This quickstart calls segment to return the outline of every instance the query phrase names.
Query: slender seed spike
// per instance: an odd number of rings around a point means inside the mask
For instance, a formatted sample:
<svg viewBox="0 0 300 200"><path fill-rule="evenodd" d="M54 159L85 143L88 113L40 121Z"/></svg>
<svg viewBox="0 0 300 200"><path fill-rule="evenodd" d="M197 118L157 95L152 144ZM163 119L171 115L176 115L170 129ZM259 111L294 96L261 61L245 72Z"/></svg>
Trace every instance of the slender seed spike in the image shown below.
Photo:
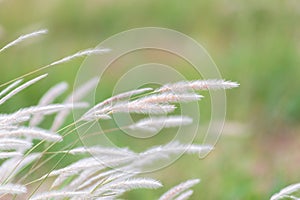
<svg viewBox="0 0 300 200"><path fill-rule="evenodd" d="M22 35L15 40L9 43L0 49L0 53L5 50L22 42L25 40L35 37L39 36L40 35L46 34L49 31L46 29L41 29L43 30L39 30L28 34Z"/></svg>
<svg viewBox="0 0 300 200"><path fill-rule="evenodd" d="M60 64L65 63L79 57L87 56L92 55L98 54L102 54L110 51L110 49L106 49L96 48L94 49L88 49L80 51L72 55L68 56L56 61L51 63L51 64L47 65L50 66L48 67Z"/></svg>
<svg viewBox="0 0 300 200"><path fill-rule="evenodd" d="M4 97L0 99L0 105L2 104L16 94L21 91L33 84L42 79L46 77L49 74L46 74L42 75L31 80L25 83L13 90L5 96Z"/></svg>
<svg viewBox="0 0 300 200"><path fill-rule="evenodd" d="M22 82L23 79L20 79L16 81L11 84L3 90L0 92L0 97L7 93L8 92L13 88L17 86L20 82Z"/></svg>

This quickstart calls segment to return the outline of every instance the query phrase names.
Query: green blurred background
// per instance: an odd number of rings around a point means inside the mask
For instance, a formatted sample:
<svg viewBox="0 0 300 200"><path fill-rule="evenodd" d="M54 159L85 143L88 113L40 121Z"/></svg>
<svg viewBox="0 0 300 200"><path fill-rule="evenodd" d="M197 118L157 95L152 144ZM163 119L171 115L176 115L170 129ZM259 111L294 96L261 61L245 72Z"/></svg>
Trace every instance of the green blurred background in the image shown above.
<svg viewBox="0 0 300 200"><path fill-rule="evenodd" d="M224 132L214 152L204 160L200 160L195 156L184 156L172 165L152 175L163 180L165 188L154 191L133 191L126 198L133 199L150 199L158 196L173 185L190 178L201 178L202 182L195 188L195 193L192 199L266 199L285 185L300 181L299 167L300 163L300 129L299 125L300 115L300 19L300 2L296 0L251 0L211 0L193 1L159 0L147 1L129 0L125 1L91 0L40 1L36 0L19 1L15 0L1 0L0 5L0 47L22 34L45 27L49 29L49 35L19 45L0 54L1 84L78 50L95 46L103 40L114 34L136 27L155 26L177 30L193 38L204 46L217 64L224 78L237 81L241 84L240 88L228 92L227 121ZM82 59L78 60L47 70L50 74L48 79L37 84L8 102L5 107L1 106L1 112L15 111L16 105L27 106L36 103L41 95L52 85L63 80L72 83Z"/></svg>

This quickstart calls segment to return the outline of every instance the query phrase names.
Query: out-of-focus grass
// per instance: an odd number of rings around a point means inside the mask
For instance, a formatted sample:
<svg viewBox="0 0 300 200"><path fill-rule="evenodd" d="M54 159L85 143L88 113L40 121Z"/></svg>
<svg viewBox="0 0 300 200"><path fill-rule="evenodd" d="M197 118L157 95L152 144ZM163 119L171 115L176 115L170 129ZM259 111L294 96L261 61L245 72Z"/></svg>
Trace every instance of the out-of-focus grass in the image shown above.
<svg viewBox="0 0 300 200"><path fill-rule="evenodd" d="M50 29L50 34L41 41L28 46L24 45L10 50L1 55L2 82L10 79L18 74L22 74L33 69L77 50L95 45L111 35L131 28L147 26L160 26L180 31L194 38L205 46L216 62L224 76L234 80L238 80L241 84L241 90L229 96L229 105L236 105L240 101L239 109L229 106L229 116L249 121L249 114L262 115L266 114L268 118L292 121L299 119L299 104L300 98L296 91L299 85L297 78L300 72L299 63L299 37L300 28L298 20L300 13L299 3L295 1L236 1L195 1L191 2L169 1L155 1L141 2L132 0L128 1L52 1L46 3L32 0L27 2L11 1L2 1L0 5L0 24L2 28L1 45L14 38L21 32L34 29L33 27L46 27ZM62 67L58 71L68 71L60 76L53 77L53 79L71 78L77 63L72 62Z"/></svg>
<svg viewBox="0 0 300 200"><path fill-rule="evenodd" d="M300 97L299 93L300 57L300 4L297 0L235 1L224 0L186 1L139 1L135 0L123 1L92 0L82 1L39 1L35 0L21 1L2 0L0 4L0 47L20 34L42 27L48 27L51 33L37 41L20 45L0 54L1 83L9 80L78 50L96 45L111 35L131 28L149 26L159 26L177 30L192 37L204 45L215 61L224 77L241 83L241 87L236 90L228 92L228 119L236 121L249 128L240 130L239 135L223 136L212 155L202 161L188 157L177 162L172 166L160 172L169 187L187 178L200 177L202 181L197 188L195 199L201 198L208 199L264 199L281 186L300 180L300 174L289 166L299 164L299 154L294 154L296 142L300 138L295 134L300 116ZM15 109L15 105L32 105L50 86L59 81L66 80L71 83L81 60L81 59L47 70L50 74L48 80L37 84L8 102L5 107L1 106L1 111L9 111ZM132 193L131 199L139 199L146 191ZM148 192L157 196L152 190ZM287 147L281 146L282 141ZM243 136L246 132L249 136Z"/></svg>

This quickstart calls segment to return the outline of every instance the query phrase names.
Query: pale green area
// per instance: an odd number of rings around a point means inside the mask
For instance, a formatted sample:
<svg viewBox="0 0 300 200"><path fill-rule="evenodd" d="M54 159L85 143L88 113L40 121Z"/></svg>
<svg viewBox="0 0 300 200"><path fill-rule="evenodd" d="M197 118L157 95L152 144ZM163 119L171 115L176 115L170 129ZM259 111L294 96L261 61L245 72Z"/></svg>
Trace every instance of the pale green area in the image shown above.
<svg viewBox="0 0 300 200"><path fill-rule="evenodd" d="M237 123L234 127L226 130L213 153L206 159L200 160L195 156L184 157L170 167L153 175L164 181L166 188L155 191L135 191L127 198L134 199L151 199L161 194L163 190L189 178L202 178L201 182L195 189L194 199L266 199L281 187L300 180L299 167L299 145L300 95L299 91L300 59L300 3L296 0L281 1L277 0L257 0L249 1L227 0L181 1L164 0L144 1L137 0L119 1L74 0L58 1L18 1L2 0L0 4L0 47L23 33L46 27L50 30L50 34L32 42L28 42L8 50L0 54L1 83L5 82L73 52L94 46L113 34L132 28L148 26L156 26L174 29L190 36L204 45L218 66L224 78L240 82L241 87L228 92L228 105L227 120ZM71 83L82 60L82 58L46 71L50 73L47 81L42 81L8 102L0 111L11 111L16 109L16 105L27 106L37 102L39 97L53 84L63 80ZM242 128L234 130L237 126ZM119 77L116 70L115 76Z"/></svg>

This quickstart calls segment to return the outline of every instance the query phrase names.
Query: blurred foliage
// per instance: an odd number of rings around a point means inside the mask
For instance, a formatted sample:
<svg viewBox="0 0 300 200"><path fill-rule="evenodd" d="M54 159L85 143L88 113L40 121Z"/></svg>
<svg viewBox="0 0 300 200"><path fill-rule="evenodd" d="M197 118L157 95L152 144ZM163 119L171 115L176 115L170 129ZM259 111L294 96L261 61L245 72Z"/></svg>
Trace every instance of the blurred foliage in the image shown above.
<svg viewBox="0 0 300 200"><path fill-rule="evenodd" d="M41 1L35 0L20 1L14 0L1 0L0 5L0 47L22 34L41 28L47 27L50 31L49 35L29 44L19 45L0 54L0 61L1 83L5 82L79 50L95 46L102 41L112 35L136 27L156 26L174 29L190 36L202 44L208 51L218 66L224 78L237 81L242 85L239 89L227 92L228 100L228 119L249 125L249 129L242 131L241 135L246 133L252 135L225 138L220 141L215 153L201 162L196 159L184 158L172 166L158 173L164 176L168 187L188 178L198 177L202 178L202 182L197 186L195 199L264 199L279 188L300 178L299 173L292 176L298 170L291 169L285 172L285 166L272 166L274 160L280 160L279 165L289 165L299 159L299 155L288 159L283 155L274 154L274 148L279 148L270 143L269 138L277 138L280 133L292 135L297 141L295 134L300 118L300 97L299 93L300 83L299 79L300 71L300 2L296 0L267 0L263 1L257 0L250 1L242 0L208 0L198 1L160 0L146 1L130 0L126 1L90 0ZM50 74L47 81L43 81L24 92L8 102L5 107L1 107L1 111L10 111L16 109L15 105L27 106L37 102L40 96L53 84L63 80L71 83L82 60L81 59L47 70ZM131 199L140 199L140 195L148 195L156 193L152 191L138 191L132 193ZM295 144L293 140L288 140L288 150ZM271 158L265 160L267 156Z"/></svg>

